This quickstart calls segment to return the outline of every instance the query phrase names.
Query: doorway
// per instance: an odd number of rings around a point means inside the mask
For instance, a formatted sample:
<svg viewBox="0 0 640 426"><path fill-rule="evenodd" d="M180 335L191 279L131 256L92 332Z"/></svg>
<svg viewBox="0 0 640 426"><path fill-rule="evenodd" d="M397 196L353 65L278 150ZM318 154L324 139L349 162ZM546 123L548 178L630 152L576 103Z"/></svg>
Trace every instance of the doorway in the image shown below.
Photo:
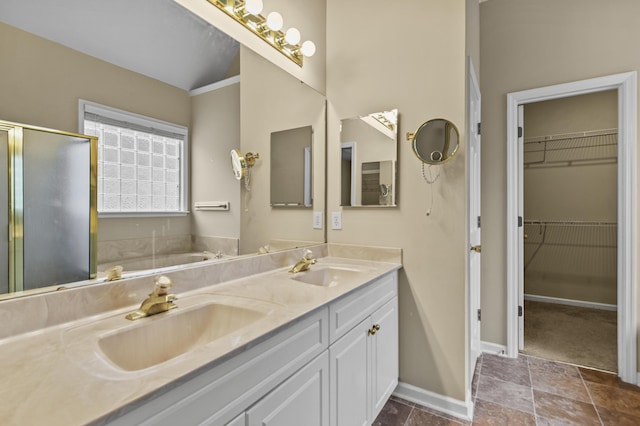
<svg viewBox="0 0 640 426"><path fill-rule="evenodd" d="M340 206L352 206L356 205L357 197L356 188L356 180L357 174L356 163L356 142L345 142L341 144L341 202Z"/></svg>
<svg viewBox="0 0 640 426"><path fill-rule="evenodd" d="M522 127L524 105L543 101L611 90L615 90L617 94L618 115L617 124L618 131L617 204L616 220L617 224L616 239L618 253L616 263L617 341L618 351L617 355L618 375L626 382L637 383L636 313L635 292L636 270L634 262L637 239L635 234L636 210L635 205L636 167L637 72L625 73L507 94L507 356L517 357L520 344L524 337L524 321L521 315L524 307L524 294L518 289L523 288L524 276L524 218L523 203L524 133Z"/></svg>
<svg viewBox="0 0 640 426"><path fill-rule="evenodd" d="M523 257L524 278L519 292L523 293L523 335L518 349L524 354L613 372L617 372L617 300L617 237L617 90L604 91L526 104L523 108L523 176Z"/></svg>

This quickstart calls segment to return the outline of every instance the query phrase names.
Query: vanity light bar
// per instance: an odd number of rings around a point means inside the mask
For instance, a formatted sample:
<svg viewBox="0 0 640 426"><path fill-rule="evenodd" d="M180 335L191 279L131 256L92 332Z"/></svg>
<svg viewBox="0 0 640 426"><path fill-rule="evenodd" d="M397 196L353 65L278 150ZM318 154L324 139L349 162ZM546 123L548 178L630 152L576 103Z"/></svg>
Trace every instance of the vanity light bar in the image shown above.
<svg viewBox="0 0 640 426"><path fill-rule="evenodd" d="M376 120L389 129L393 131L397 122L397 117L395 111L384 111L378 113L370 114L371 117Z"/></svg>
<svg viewBox="0 0 640 426"><path fill-rule="evenodd" d="M251 31L302 68L303 62L303 56L312 56L315 52L315 45L309 41L299 44L299 31L294 28L290 28L286 33L278 29L274 29L270 28L268 20L264 16L259 13L251 13L262 9L260 0L260 6L256 8L254 0L206 0ZM282 20L280 16L276 11L271 13L278 16L278 26L282 26Z"/></svg>

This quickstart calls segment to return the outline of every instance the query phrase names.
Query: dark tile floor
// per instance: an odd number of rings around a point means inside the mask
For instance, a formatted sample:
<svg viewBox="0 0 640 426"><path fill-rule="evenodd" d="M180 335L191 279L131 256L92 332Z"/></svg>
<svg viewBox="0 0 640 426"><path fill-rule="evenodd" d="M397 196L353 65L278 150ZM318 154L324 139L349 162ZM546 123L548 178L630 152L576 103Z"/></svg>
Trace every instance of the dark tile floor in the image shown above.
<svg viewBox="0 0 640 426"><path fill-rule="evenodd" d="M640 425L640 388L620 381L614 374L522 355L517 360L484 353L478 360L472 387L475 406L473 424L395 397L389 400L373 424L375 426L463 425L528 425Z"/></svg>

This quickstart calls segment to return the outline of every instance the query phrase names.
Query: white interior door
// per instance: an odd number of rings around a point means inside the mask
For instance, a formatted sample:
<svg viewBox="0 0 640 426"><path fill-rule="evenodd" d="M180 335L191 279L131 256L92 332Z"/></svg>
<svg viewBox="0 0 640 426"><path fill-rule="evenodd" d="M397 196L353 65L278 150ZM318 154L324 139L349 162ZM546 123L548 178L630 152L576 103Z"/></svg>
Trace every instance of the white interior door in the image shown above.
<svg viewBox="0 0 640 426"><path fill-rule="evenodd" d="M481 290L481 161L481 138L480 134L481 112L481 94L471 60L469 60L469 125L468 138L469 154L468 158L469 164L468 184L469 188L469 209L468 222L470 251L469 258L469 344L470 351L469 358L469 383L473 378L473 373L477 358L480 354L480 350Z"/></svg>

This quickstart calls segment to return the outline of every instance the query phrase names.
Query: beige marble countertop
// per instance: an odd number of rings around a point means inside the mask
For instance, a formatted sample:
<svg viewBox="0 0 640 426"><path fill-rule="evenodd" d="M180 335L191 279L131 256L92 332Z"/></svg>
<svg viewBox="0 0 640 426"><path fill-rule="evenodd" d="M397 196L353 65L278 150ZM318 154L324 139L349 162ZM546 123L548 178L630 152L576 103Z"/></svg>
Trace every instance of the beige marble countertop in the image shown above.
<svg viewBox="0 0 640 426"><path fill-rule="evenodd" d="M291 274L287 272L290 266L271 269L267 271L181 292L181 282L174 278L178 309L134 322L125 319L125 314L136 309L140 303L125 306L0 339L0 376L2 380L0 387L0 425L58 424L63 425L98 424L124 408L143 403L157 393L169 389L194 375L197 370L214 366L229 356L240 352L251 343L265 339L291 322L337 299L385 274L401 268L400 261L375 261L328 256L318 258L318 262L310 268L316 270L332 266L359 269L359 274L332 287L322 287L299 282L294 279L301 274ZM126 370L114 364L99 347L99 338L130 328L162 321L169 325L173 315L181 315L209 302L241 307L260 313L261 319L212 342L198 346L188 352L147 368ZM31 301L31 305L40 306L38 302Z"/></svg>

